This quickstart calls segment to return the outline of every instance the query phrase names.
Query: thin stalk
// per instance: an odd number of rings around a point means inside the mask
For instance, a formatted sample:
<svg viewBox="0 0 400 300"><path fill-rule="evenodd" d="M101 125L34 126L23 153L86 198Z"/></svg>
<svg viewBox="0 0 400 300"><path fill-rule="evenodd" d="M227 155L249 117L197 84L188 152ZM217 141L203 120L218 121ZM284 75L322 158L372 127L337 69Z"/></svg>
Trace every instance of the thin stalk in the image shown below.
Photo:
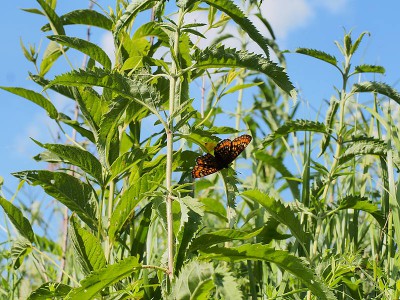
<svg viewBox="0 0 400 300"><path fill-rule="evenodd" d="M174 241L173 224L172 203L173 205L172 176L173 150L173 143L174 121L172 118L167 125L166 132L167 140L166 138L167 146L166 171L166 185L167 193L166 202L167 236L168 269L168 273L171 280L173 279L174 273ZM177 98L176 96L176 91L179 91L178 87L179 81L177 75L179 67L178 63L179 57L179 41L180 29L183 19L183 12L180 8L179 12L177 26L173 43L173 57L171 61L171 71L169 93L169 112L170 116L174 115L176 101L179 101L179 93Z"/></svg>
<svg viewBox="0 0 400 300"><path fill-rule="evenodd" d="M108 202L107 215L107 228L111 227L110 226L110 222L113 211L114 205L114 196L115 182L113 179L110 183L109 188ZM110 242L109 235L106 236L105 249L105 254L107 262L110 262L111 245Z"/></svg>

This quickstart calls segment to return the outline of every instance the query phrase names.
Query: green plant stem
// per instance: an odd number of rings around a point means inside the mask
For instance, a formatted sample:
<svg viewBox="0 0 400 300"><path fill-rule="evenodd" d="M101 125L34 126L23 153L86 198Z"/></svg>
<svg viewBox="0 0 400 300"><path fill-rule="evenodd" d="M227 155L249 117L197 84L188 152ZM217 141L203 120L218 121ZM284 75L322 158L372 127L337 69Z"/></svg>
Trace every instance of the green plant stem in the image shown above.
<svg viewBox="0 0 400 300"><path fill-rule="evenodd" d="M168 273L171 280L173 279L174 273L174 244L173 221L172 204L173 204L172 181L173 146L173 141L174 121L172 118L167 124L166 132L167 140L166 138L167 146L166 173L166 185L167 193L166 202L167 236L168 269ZM179 59L179 45L180 27L183 20L183 12L181 8L178 15L177 26L173 42L173 50L171 64L171 71L169 91L169 115L172 116L174 115L176 101L179 101L179 95L175 93L181 89L177 89L178 81L177 75L179 67L178 63Z"/></svg>
<svg viewBox="0 0 400 300"><path fill-rule="evenodd" d="M110 182L108 200L107 219L107 228L109 228L110 224L111 217L113 212L114 202L114 197L115 181L113 180ZM111 244L109 237L109 235L107 235L105 247L105 253L106 259L109 263L110 262Z"/></svg>

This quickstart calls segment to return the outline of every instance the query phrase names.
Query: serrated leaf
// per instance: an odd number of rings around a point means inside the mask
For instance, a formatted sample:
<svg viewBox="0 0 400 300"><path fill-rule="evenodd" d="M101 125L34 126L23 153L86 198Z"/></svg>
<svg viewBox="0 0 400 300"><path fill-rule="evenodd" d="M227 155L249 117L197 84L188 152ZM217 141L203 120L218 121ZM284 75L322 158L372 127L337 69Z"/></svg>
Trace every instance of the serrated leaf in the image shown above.
<svg viewBox="0 0 400 300"><path fill-rule="evenodd" d="M68 145L54 144L42 144L35 141L38 145L48 150L64 160L64 162L74 166L77 166L90 175L101 185L103 181L102 174L102 167L100 163L95 156L86 150L79 148L75 146Z"/></svg>
<svg viewBox="0 0 400 300"><path fill-rule="evenodd" d="M59 17L55 12L51 6L49 6L45 0L37 0L37 1L43 9L46 16L49 20L51 29L53 30L55 34L64 35L65 35L65 31L64 30L63 25Z"/></svg>
<svg viewBox="0 0 400 300"><path fill-rule="evenodd" d="M245 68L265 74L267 76L273 81L285 92L295 98L296 98L296 92L286 73L282 67L280 67L275 63L258 55L250 53L244 50L238 51L234 49L214 46L203 50L196 50L194 57L196 63L196 67L201 69L230 67L233 68Z"/></svg>
<svg viewBox="0 0 400 300"><path fill-rule="evenodd" d="M57 109L55 107L49 100L42 95L31 90L26 89L17 87L8 87L0 86L1 89L5 90L14 94L22 97L36 104L45 109L51 119L57 119L58 115Z"/></svg>
<svg viewBox="0 0 400 300"><path fill-rule="evenodd" d="M376 65L372 65L362 64L364 65L359 65L355 67L355 70L353 74L362 73L377 73L384 74L385 72L385 68L381 66Z"/></svg>
<svg viewBox="0 0 400 300"><path fill-rule="evenodd" d="M339 209L347 209L349 208L363 211L368 213L372 215L376 220L382 228L386 225L386 221L385 217L383 213L376 204L369 202L367 197L362 197L359 195L348 195L339 201Z"/></svg>
<svg viewBox="0 0 400 300"><path fill-rule="evenodd" d="M351 48L350 54L354 54L357 49L358 49L359 45L361 42L365 34L368 34L369 36L369 33L365 31L364 33L363 31L354 43Z"/></svg>
<svg viewBox="0 0 400 300"><path fill-rule="evenodd" d="M86 277L80 282L81 286L72 290L65 299L72 300L91 299L100 292L106 288L119 281L129 276L141 268L141 264L139 264L136 257L129 257L122 260L115 264L109 265L103 269L97 270L92 273Z"/></svg>
<svg viewBox="0 0 400 300"><path fill-rule="evenodd" d="M268 212L272 217L288 227L291 232L302 245L308 245L312 237L307 233L303 231L301 224L299 220L295 215L293 211L289 206L285 206L282 202L274 199L268 195L261 192L257 190L249 190L242 193L241 195L249 199L262 205Z"/></svg>
<svg viewBox="0 0 400 300"><path fill-rule="evenodd" d="M363 138L358 138L353 140L350 145L339 157L339 165L344 163L358 155L377 155L383 157L385 157L387 153L388 147L387 143L381 140L365 137L361 137Z"/></svg>
<svg viewBox="0 0 400 300"><path fill-rule="evenodd" d="M306 285L318 299L337 299L324 283L323 284L315 274L314 271L305 265L304 261L286 251L281 250L277 250L268 246L259 244L246 244L241 246L229 248L211 247L202 251L201 258L204 259L213 259L233 262L251 260L258 260L271 262L294 275Z"/></svg>
<svg viewBox="0 0 400 300"><path fill-rule="evenodd" d="M11 222L15 227L21 236L25 237L26 239L32 243L34 242L34 238L35 236L29 220L23 216L22 212L14 205L10 202L0 196L0 204L4 210Z"/></svg>
<svg viewBox="0 0 400 300"><path fill-rule="evenodd" d="M59 85L54 85L50 87L50 89L57 92L66 97L70 99L75 99L71 88L67 86ZM50 81L41 76L36 75L29 72L29 78L33 80L33 82L34 82L43 87L47 86L48 85Z"/></svg>
<svg viewBox="0 0 400 300"><path fill-rule="evenodd" d="M392 99L399 104L400 104L400 96L399 92L387 84L380 82L373 81L369 82L365 82L354 84L352 91L353 93L370 92L374 92L379 94L384 95Z"/></svg>
<svg viewBox="0 0 400 300"><path fill-rule="evenodd" d="M77 50L87 55L98 62L102 65L107 69L111 69L112 65L111 61L107 55L103 50L103 49L95 44L79 38L59 35L51 35L46 37L50 38L49 39L60 44Z"/></svg>
<svg viewBox="0 0 400 300"><path fill-rule="evenodd" d="M174 299L180 300L203 299L210 299L209 296L211 291L214 287L214 282L213 278L214 270L211 263L208 263L196 261L191 261L184 266L181 270L174 283L173 288Z"/></svg>
<svg viewBox="0 0 400 300"><path fill-rule="evenodd" d="M83 87L89 87L98 86L106 88L115 93L122 96L135 101L151 110L153 112L157 114L158 112L155 108L160 98L157 91L146 83L143 79L136 77L132 79L124 76L118 73L96 68L89 70L77 70L57 76L46 88L49 88L54 85L61 85Z"/></svg>
<svg viewBox="0 0 400 300"><path fill-rule="evenodd" d="M257 29L253 24L240 9L235 3L234 1L228 0L221 1L217 0L202 0L206 3L213 7L214 7L223 12L231 18L234 22L238 24L241 29L246 32L253 41L257 43L264 52L267 58L269 58L269 52L268 45L265 38Z"/></svg>
<svg viewBox="0 0 400 300"><path fill-rule="evenodd" d="M87 275L93 271L98 270L105 267L107 263L101 244L100 240L84 228L80 227L73 217L71 220L70 232L70 236L74 250L75 254L74 256L80 265L84 274Z"/></svg>
<svg viewBox="0 0 400 300"><path fill-rule="evenodd" d="M77 178L62 172L54 172L42 170L33 170L31 171L25 171L12 173L12 175L22 180L26 180L30 185L40 185L48 195L53 197L78 215L82 221L84 221L87 225L93 229L97 227L96 212L94 207L94 203L97 203L96 196L91 186L81 181Z"/></svg>
<svg viewBox="0 0 400 300"><path fill-rule="evenodd" d="M298 53L313 57L331 64L335 66L337 66L337 61L336 57L327 53L315 49L303 48L299 48L294 51L297 53Z"/></svg>
<svg viewBox="0 0 400 300"><path fill-rule="evenodd" d="M54 299L62 299L69 293L72 288L69 286L61 283L55 282L48 282L43 284L38 288L31 293L27 299L28 300L33 300Z"/></svg>
<svg viewBox="0 0 400 300"><path fill-rule="evenodd" d="M280 138L285 136L290 133L300 131L309 131L314 132L327 133L325 125L323 123L305 120L295 120L287 122L265 138L263 142L263 148L271 144L276 140Z"/></svg>
<svg viewBox="0 0 400 300"><path fill-rule="evenodd" d="M64 25L73 25L75 24L80 25L84 25L93 26L101 28L108 30L112 30L113 22L107 16L100 13L94 10L90 9L84 9L80 10L75 10L68 13L64 15L60 16L61 23ZM45 32L51 30L50 24L46 24L40 29Z"/></svg>

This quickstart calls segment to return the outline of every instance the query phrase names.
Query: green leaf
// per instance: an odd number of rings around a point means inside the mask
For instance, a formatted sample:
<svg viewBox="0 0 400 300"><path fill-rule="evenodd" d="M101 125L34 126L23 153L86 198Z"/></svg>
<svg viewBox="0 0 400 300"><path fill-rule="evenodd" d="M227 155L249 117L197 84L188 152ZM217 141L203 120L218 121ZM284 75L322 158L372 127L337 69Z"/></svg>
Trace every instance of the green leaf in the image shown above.
<svg viewBox="0 0 400 300"><path fill-rule="evenodd" d="M158 112L155 108L159 102L160 98L157 91L146 83L145 78L142 79L138 77L130 78L124 76L120 74L97 68L92 69L94 70L77 70L57 76L47 87L48 88L57 84L70 86L87 87L100 86L108 89L117 94L132 100L146 107L158 115Z"/></svg>
<svg viewBox="0 0 400 300"><path fill-rule="evenodd" d="M206 3L213 7L214 7L228 15L233 21L237 23L242 30L246 32L253 41L257 43L264 52L267 58L269 58L269 52L268 45L265 38L239 8L234 1L228 0L221 1L217 0L202 0Z"/></svg>
<svg viewBox="0 0 400 300"><path fill-rule="evenodd" d="M337 66L337 60L335 56L325 53L325 52L314 49L304 48L299 48L294 51L297 53L304 54L326 62L331 64L335 66Z"/></svg>
<svg viewBox="0 0 400 300"><path fill-rule="evenodd" d="M43 55L43 58L40 65L39 71L39 75L44 77L51 68L56 61L63 53L60 48L58 44L54 42L50 42L45 51ZM67 49L63 50L66 51L66 50Z"/></svg>
<svg viewBox="0 0 400 300"><path fill-rule="evenodd" d="M277 84L283 91L295 98L296 98L296 92L286 73L282 67L280 67L275 63L259 55L253 54L243 50L239 51L229 48L227 49L222 46L217 47L212 47L201 50L196 50L194 58L196 62L196 67L201 69L229 67L234 68L245 68L259 72L264 74Z"/></svg>
<svg viewBox="0 0 400 300"><path fill-rule="evenodd" d="M60 243L49 239L43 236L41 236L35 235L35 241L41 251L45 251L57 256L61 257L63 253Z"/></svg>
<svg viewBox="0 0 400 300"><path fill-rule="evenodd" d="M351 48L350 54L351 52L352 56L358 48L365 34L366 36L366 34L371 35L367 32L365 31L360 34L360 35L354 43Z"/></svg>
<svg viewBox="0 0 400 300"><path fill-rule="evenodd" d="M111 240L115 239L117 234L124 228L135 215L135 211L142 200L146 198L150 193L156 189L161 182L162 178L155 178L153 174L147 173L140 177L131 184L128 189L124 191L119 202L113 211L110 222L110 226L108 232Z"/></svg>
<svg viewBox="0 0 400 300"><path fill-rule="evenodd" d="M35 236L29 220L23 216L22 212L15 206L10 202L0 196L0 204L4 210L11 222L15 227L21 236L25 237L26 239L32 243L34 242L34 238Z"/></svg>
<svg viewBox="0 0 400 300"><path fill-rule="evenodd" d="M139 1L134 1L129 4L126 8L125 12L116 21L114 33L114 37L118 37L121 30L129 26L130 23L140 11L142 11L152 7L156 3L153 3L158 1L154 0L137 0Z"/></svg>
<svg viewBox="0 0 400 300"><path fill-rule="evenodd" d="M56 155L61 158L64 162L69 164L81 168L85 172L95 178L98 183L102 184L103 181L102 176L102 167L100 163L95 156L86 150L79 148L75 146L68 145L54 144L42 144L34 140L38 145L48 150Z"/></svg>
<svg viewBox="0 0 400 300"><path fill-rule="evenodd" d="M145 156L141 149L135 149L132 151L130 151L123 154L118 157L113 163L110 168L110 178L108 178L109 183L113 179L117 178L122 175L126 172L129 172L132 167L141 161L145 159Z"/></svg>
<svg viewBox="0 0 400 300"><path fill-rule="evenodd" d="M345 151L339 157L339 165L340 165L348 161L358 155L375 155L383 157L386 157L388 147L387 143L381 140L376 139L367 137L361 137L357 138L353 138L349 147L347 147Z"/></svg>
<svg viewBox="0 0 400 300"><path fill-rule="evenodd" d="M38 288L31 293L27 299L28 300L33 300L54 299L62 299L69 293L72 288L69 286L61 283L55 282L48 282L43 284Z"/></svg>
<svg viewBox="0 0 400 300"><path fill-rule="evenodd" d="M374 81L370 81L372 82L365 82L354 84L352 91L353 93L372 92L387 96L395 101L399 104L400 104L400 96L399 92L390 86L388 84Z"/></svg>
<svg viewBox="0 0 400 300"><path fill-rule="evenodd" d="M327 133L325 125L323 123L305 120L293 120L287 122L272 133L267 136L263 142L263 148L271 144L276 140L280 138L285 136L290 133L300 131L309 131L314 132Z"/></svg>
<svg viewBox="0 0 400 300"><path fill-rule="evenodd" d="M52 36L47 36L49 39L60 44L68 47L73 48L87 55L98 62L102 65L107 69L111 69L112 65L111 61L107 55L103 50L103 49L95 44L79 38L59 35L50 35Z"/></svg>
<svg viewBox="0 0 400 300"><path fill-rule="evenodd" d="M30 254L32 250L32 245L26 238L22 237L13 242L11 249L11 257L13 261L13 267L15 270L19 268L22 264L24 260L24 258Z"/></svg>
<svg viewBox="0 0 400 300"><path fill-rule="evenodd" d="M90 9L84 9L80 10L75 10L68 13L64 15L60 16L61 23L64 25L84 25L93 26L105 29L111 31L113 24L112 20L110 20L107 16L100 13L94 10ZM46 24L40 29L45 32L51 30L50 24Z"/></svg>
<svg viewBox="0 0 400 300"><path fill-rule="evenodd" d="M81 267L84 274L87 275L93 271L98 270L105 267L107 263L101 244L100 240L84 228L80 227L74 218L71 218L70 235L75 254L74 257L77 261Z"/></svg>
<svg viewBox="0 0 400 300"><path fill-rule="evenodd" d="M262 232L264 228L262 226L261 228L257 228L251 231L246 231L238 229L224 229L215 231L208 233L203 234L198 237L194 239L190 247L190 251L193 251L205 249L213 245L220 243L224 243L229 241L238 240L246 240L251 239L255 237Z"/></svg>
<svg viewBox="0 0 400 300"><path fill-rule="evenodd" d="M267 153L263 150L260 150L255 152L255 158L261 161L262 161L268 165L271 166L281 173L284 178L285 178L294 198L295 199L299 200L300 198L299 184L298 182L293 180L294 176L286 167L283 163L283 160L279 158L276 158L271 155Z"/></svg>
<svg viewBox="0 0 400 300"><path fill-rule="evenodd" d="M149 37L157 37L157 39L168 45L169 39L168 35L162 29L159 22L148 22L139 27L134 33L132 39L133 40L138 40L142 38Z"/></svg>
<svg viewBox="0 0 400 300"><path fill-rule="evenodd" d="M94 271L80 282L81 286L72 290L65 299L72 300L91 299L103 290L108 287L126 278L136 271L141 268L141 264L138 263L138 259L135 257L129 257L122 260L115 264L111 265L99 270Z"/></svg>
<svg viewBox="0 0 400 300"><path fill-rule="evenodd" d="M173 289L174 299L180 300L203 299L209 299L211 291L215 288L213 276L214 274L214 269L211 263L208 263L196 261L191 261L184 266L179 274L175 280L175 282L173 285Z"/></svg>
<svg viewBox="0 0 400 300"><path fill-rule="evenodd" d="M51 7L47 4L45 0L37 0L37 1L43 9L46 16L49 20L50 22L50 26L54 33L60 35L65 35L65 31L64 30L63 25L59 17Z"/></svg>
<svg viewBox="0 0 400 300"><path fill-rule="evenodd" d="M268 261L275 264L280 268L289 272L295 276L305 284L318 299L337 299L325 284L320 281L318 277L314 273L314 271L305 265L304 261L297 257L288 253L287 251L277 250L268 246L259 244L246 244L241 246L229 248L211 247L202 251L201 258L206 260L210 259L221 260L231 262L254 260Z"/></svg>
<svg viewBox="0 0 400 300"><path fill-rule="evenodd" d="M329 108L326 114L325 123L326 128L328 132L332 132L333 130L335 118L337 112L339 107L339 101L332 97L330 101ZM321 156L326 150L329 145L331 137L331 133L325 133L321 141L321 150L319 156Z"/></svg>
<svg viewBox="0 0 400 300"><path fill-rule="evenodd" d="M311 237L309 234L303 231L301 224L299 220L295 215L293 211L289 206L285 206L282 202L274 199L268 195L261 192L257 190L249 190L242 193L241 195L249 199L262 205L268 212L272 217L288 227L293 235L295 236L299 243L304 246L309 244Z"/></svg>
<svg viewBox="0 0 400 300"><path fill-rule="evenodd" d="M53 197L78 215L80 219L93 229L97 227L96 212L94 206L97 201L93 188L89 185L81 181L77 178L62 172L54 172L42 170L33 170L31 171L25 171L13 173L11 174L20 179L28 181L29 184L34 185L40 185L48 195Z"/></svg>
<svg viewBox="0 0 400 300"><path fill-rule="evenodd" d="M355 70L353 74L362 73L377 73L384 74L385 72L385 68L381 66L376 65L372 65L362 64L364 65L359 65L355 67Z"/></svg>
<svg viewBox="0 0 400 300"><path fill-rule="evenodd" d="M236 85L224 92L221 96L221 97L228 94L233 93L239 90L243 90L247 88L249 88L260 85L263 83L261 82L255 82L257 83L252 83L246 84Z"/></svg>
<svg viewBox="0 0 400 300"><path fill-rule="evenodd" d="M386 220L384 215L377 205L368 201L368 198L364 197L362 197L359 195L348 195L346 196L340 200L338 209L349 209L349 208L363 211L368 213L372 215L376 220L382 228L384 228L386 224Z"/></svg>
<svg viewBox="0 0 400 300"><path fill-rule="evenodd" d="M42 95L31 90L26 89L17 87L8 87L0 86L1 89L5 90L14 94L25 98L38 105L46 110L50 118L54 119L58 119L58 114L57 110L53 104L46 98Z"/></svg>
<svg viewBox="0 0 400 300"><path fill-rule="evenodd" d="M87 138L90 142L95 143L95 138L93 132L81 126L79 122L77 120L73 120L68 116L62 113L59 113L58 121L62 122L65 124L66 124L74 129L83 137Z"/></svg>

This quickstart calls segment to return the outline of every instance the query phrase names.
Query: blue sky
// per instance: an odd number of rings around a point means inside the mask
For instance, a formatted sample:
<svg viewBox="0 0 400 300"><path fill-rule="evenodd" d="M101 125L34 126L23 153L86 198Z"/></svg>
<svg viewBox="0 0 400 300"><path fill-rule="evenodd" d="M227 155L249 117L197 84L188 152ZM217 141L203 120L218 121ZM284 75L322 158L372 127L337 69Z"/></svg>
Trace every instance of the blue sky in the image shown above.
<svg viewBox="0 0 400 300"><path fill-rule="evenodd" d="M340 55L334 44L335 40L342 41L344 30L348 31L353 30L353 40L363 31L371 32L371 37L366 37L360 47L359 53L354 60L355 64L365 63L383 65L386 69L386 76L366 77L362 79L374 79L387 82L397 88L400 77L400 44L398 40L400 29L398 14L400 10L400 2L396 1L326 0L264 0L262 6L278 37L278 42L282 49L293 50L298 47L305 47L319 49L335 55L340 59ZM0 90L0 104L2 108L0 116L0 174L5 180L5 186L14 191L19 181L10 175L10 172L46 168L31 159L41 150L30 140L30 136L42 142L53 142L54 138L51 133L55 126L41 109L26 100ZM38 7L36 1L3 1L0 13L1 24L0 29L3 45L0 49L0 85L22 87L39 91L37 86L28 81L28 71L35 72L33 65L25 59L20 47L20 37L26 45L28 43L45 48L47 41L39 29L44 23L44 18L23 12L20 8ZM315 120L315 112L309 106L319 109L321 103L334 93L333 86L340 83L340 76L333 67L299 54L287 54L288 72L291 80L300 91L301 117ZM59 0L59 14L78 8L86 8L89 1L77 1ZM92 39L107 48L107 38L102 31L94 30ZM72 104L56 97L56 106L60 109L69 109ZM98 1L105 8L109 5L113 5L114 1ZM80 67L82 58L78 57L73 62L76 67ZM68 33L74 35L73 28L68 28ZM5 191L6 197L11 196Z"/></svg>

